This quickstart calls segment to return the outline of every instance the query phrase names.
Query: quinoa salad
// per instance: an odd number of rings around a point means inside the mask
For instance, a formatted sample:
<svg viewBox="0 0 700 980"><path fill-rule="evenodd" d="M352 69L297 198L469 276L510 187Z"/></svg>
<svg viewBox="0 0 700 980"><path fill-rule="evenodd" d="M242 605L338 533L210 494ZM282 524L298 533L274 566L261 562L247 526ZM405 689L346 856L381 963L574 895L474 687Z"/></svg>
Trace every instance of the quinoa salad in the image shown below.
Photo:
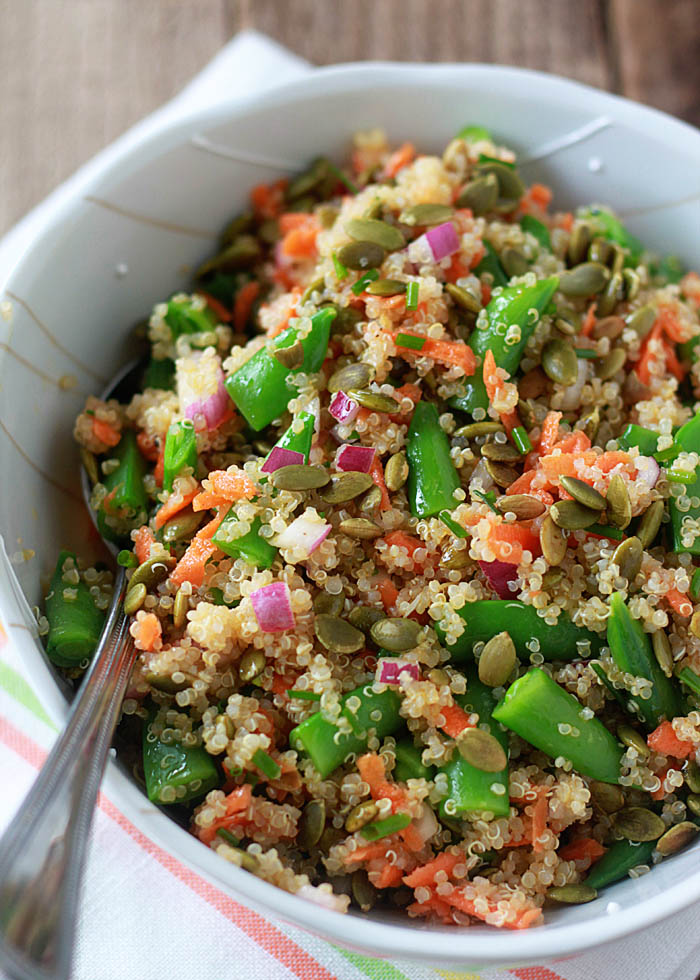
<svg viewBox="0 0 700 980"><path fill-rule="evenodd" d="M655 255L625 228L609 204L557 212L548 187L524 182L514 153L480 126L466 126L437 157L407 143L391 147L380 130L356 134L346 168L321 157L302 174L252 188L249 207L225 227L217 251L194 272L192 286L157 305L132 336L141 359L137 386L121 399L89 397L75 427L100 533L117 546L129 578L124 606L138 655L117 736L117 751L149 795L221 859L334 911L392 908L434 923L522 928L541 925L556 904L589 902L615 880L640 876L693 841L700 826L700 278L674 258ZM47 654L69 677L79 679L96 644L111 595L111 572L62 551L45 600Z"/></svg>

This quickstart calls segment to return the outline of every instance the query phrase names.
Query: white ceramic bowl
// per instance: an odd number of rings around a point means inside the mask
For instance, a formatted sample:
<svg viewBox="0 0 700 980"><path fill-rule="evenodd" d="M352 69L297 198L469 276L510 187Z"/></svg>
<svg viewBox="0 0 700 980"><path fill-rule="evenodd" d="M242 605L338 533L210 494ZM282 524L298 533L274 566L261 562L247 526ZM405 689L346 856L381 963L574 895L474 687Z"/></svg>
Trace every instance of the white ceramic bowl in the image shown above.
<svg viewBox="0 0 700 980"><path fill-rule="evenodd" d="M192 115L177 123L141 126L104 152L52 197L49 212L24 254L12 257L1 285L0 297L13 303L13 319L0 325L6 349L0 365L0 525L6 548L0 551L0 613L50 715L61 724L68 706L37 640L29 606L40 601L40 572L46 574L62 544L80 548L89 526L77 492L78 457L70 431L85 394L97 390L125 358L128 327L186 280L182 267L192 267L208 253L223 222L244 205L250 186L300 168L321 152L342 160L353 130L382 125L392 141L412 139L422 151L439 151L464 123L479 121L519 153L525 178L551 184L562 209L592 201L612 203L625 217L630 228L652 246L675 253L700 268L700 132L660 113L558 78L515 69L477 66L365 65L317 70L304 80L252 99ZM664 863L649 876L616 884L591 904L548 912L546 926L522 932L499 932L487 928L445 929L395 917L340 915L283 892L225 863L155 808L116 765L109 766L106 791L140 829L217 886L254 907L330 939L379 957L395 957L454 967L548 961L641 929L700 898L699 844ZM14 567L8 559L20 547L34 548L37 559ZM64 391L55 383L69 374L78 386Z"/></svg>

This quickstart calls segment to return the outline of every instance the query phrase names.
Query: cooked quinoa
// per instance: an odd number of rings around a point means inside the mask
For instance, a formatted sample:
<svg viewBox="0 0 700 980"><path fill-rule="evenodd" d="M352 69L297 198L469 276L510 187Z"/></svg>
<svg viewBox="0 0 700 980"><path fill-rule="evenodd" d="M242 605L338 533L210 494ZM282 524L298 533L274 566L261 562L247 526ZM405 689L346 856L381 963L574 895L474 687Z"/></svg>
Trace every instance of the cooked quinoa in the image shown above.
<svg viewBox="0 0 700 980"><path fill-rule="evenodd" d="M156 305L148 322L140 384L128 403L90 397L75 426L102 534L119 544L130 582L125 604L139 655L124 706L117 744L149 795L223 858L293 893L337 911L388 904L433 921L515 928L541 924L549 903L590 901L610 881L640 875L692 838L700 819L700 475L700 276L647 251L605 206L582 207L577 214L552 210L548 187L522 184L514 153L474 125L452 139L441 157L419 154L410 142L391 148L380 130L356 135L347 172L321 158L301 175L252 189L249 209L227 225L218 251L197 270L192 288ZM108 604L112 578L62 551L47 600L48 652L73 677L83 666Z"/></svg>

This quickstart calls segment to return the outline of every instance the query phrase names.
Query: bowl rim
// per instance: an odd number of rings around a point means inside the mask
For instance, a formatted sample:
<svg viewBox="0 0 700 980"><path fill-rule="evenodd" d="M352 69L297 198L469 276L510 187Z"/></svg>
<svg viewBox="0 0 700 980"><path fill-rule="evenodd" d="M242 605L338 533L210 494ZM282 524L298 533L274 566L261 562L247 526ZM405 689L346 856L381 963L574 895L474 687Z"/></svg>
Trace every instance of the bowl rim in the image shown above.
<svg viewBox="0 0 700 980"><path fill-rule="evenodd" d="M0 293L4 293L38 246L61 225L90 189L115 181L124 162L134 154L141 164L201 130L275 106L281 108L316 94L321 86L328 95L349 95L372 88L431 86L447 82L505 94L520 86L527 86L530 97L550 106L559 105L605 115L634 129L650 128L669 148L700 159L700 131L663 112L578 82L534 70L486 64L414 64L377 61L318 68L298 80L251 95L235 98L205 109L192 109L174 120L165 107L133 127L88 162L44 200L6 236L6 244L34 218L36 225L29 240L9 258L4 248L5 267L0 270ZM129 783L115 765L111 763L105 779L119 806L142 831L172 852L190 867L238 898L330 941L367 950L377 956L430 963L494 964L547 960L574 954L604 943L627 936L664 919L700 898L700 871L612 915L604 911L593 921L519 931L414 927L412 919L401 925L337 913L305 901L226 863L160 811ZM28 673L53 721L63 725L69 709L47 664L27 631L12 629L7 631L23 660L31 666ZM0 615L6 624L23 618L22 598L0 584ZM19 590L16 578L9 584ZM439 942L449 935L450 943Z"/></svg>

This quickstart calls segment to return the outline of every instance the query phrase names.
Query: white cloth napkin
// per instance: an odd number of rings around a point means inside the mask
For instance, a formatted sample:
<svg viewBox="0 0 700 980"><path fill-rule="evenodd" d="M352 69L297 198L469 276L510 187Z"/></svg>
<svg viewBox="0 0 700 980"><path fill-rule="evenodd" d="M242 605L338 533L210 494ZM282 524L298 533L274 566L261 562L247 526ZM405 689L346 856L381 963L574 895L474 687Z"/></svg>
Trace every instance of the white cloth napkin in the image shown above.
<svg viewBox="0 0 700 980"><path fill-rule="evenodd" d="M217 890L144 837L103 794L96 817L79 919L73 977L77 980L187 980L216 977L241 980L498 980L516 977L525 980L694 980L700 971L699 911L697 906L625 940L562 962L516 969L457 973L401 962L390 963L350 953L296 929L264 919ZM4 641L0 623L0 832L4 829L30 785L57 733L9 644ZM250 30L234 37L177 97L155 114L174 118L196 107L284 83L310 70L308 64L264 36ZM45 219L46 202L36 208L0 242L0 266L17 258ZM90 167L89 163L70 182L78 180Z"/></svg>

